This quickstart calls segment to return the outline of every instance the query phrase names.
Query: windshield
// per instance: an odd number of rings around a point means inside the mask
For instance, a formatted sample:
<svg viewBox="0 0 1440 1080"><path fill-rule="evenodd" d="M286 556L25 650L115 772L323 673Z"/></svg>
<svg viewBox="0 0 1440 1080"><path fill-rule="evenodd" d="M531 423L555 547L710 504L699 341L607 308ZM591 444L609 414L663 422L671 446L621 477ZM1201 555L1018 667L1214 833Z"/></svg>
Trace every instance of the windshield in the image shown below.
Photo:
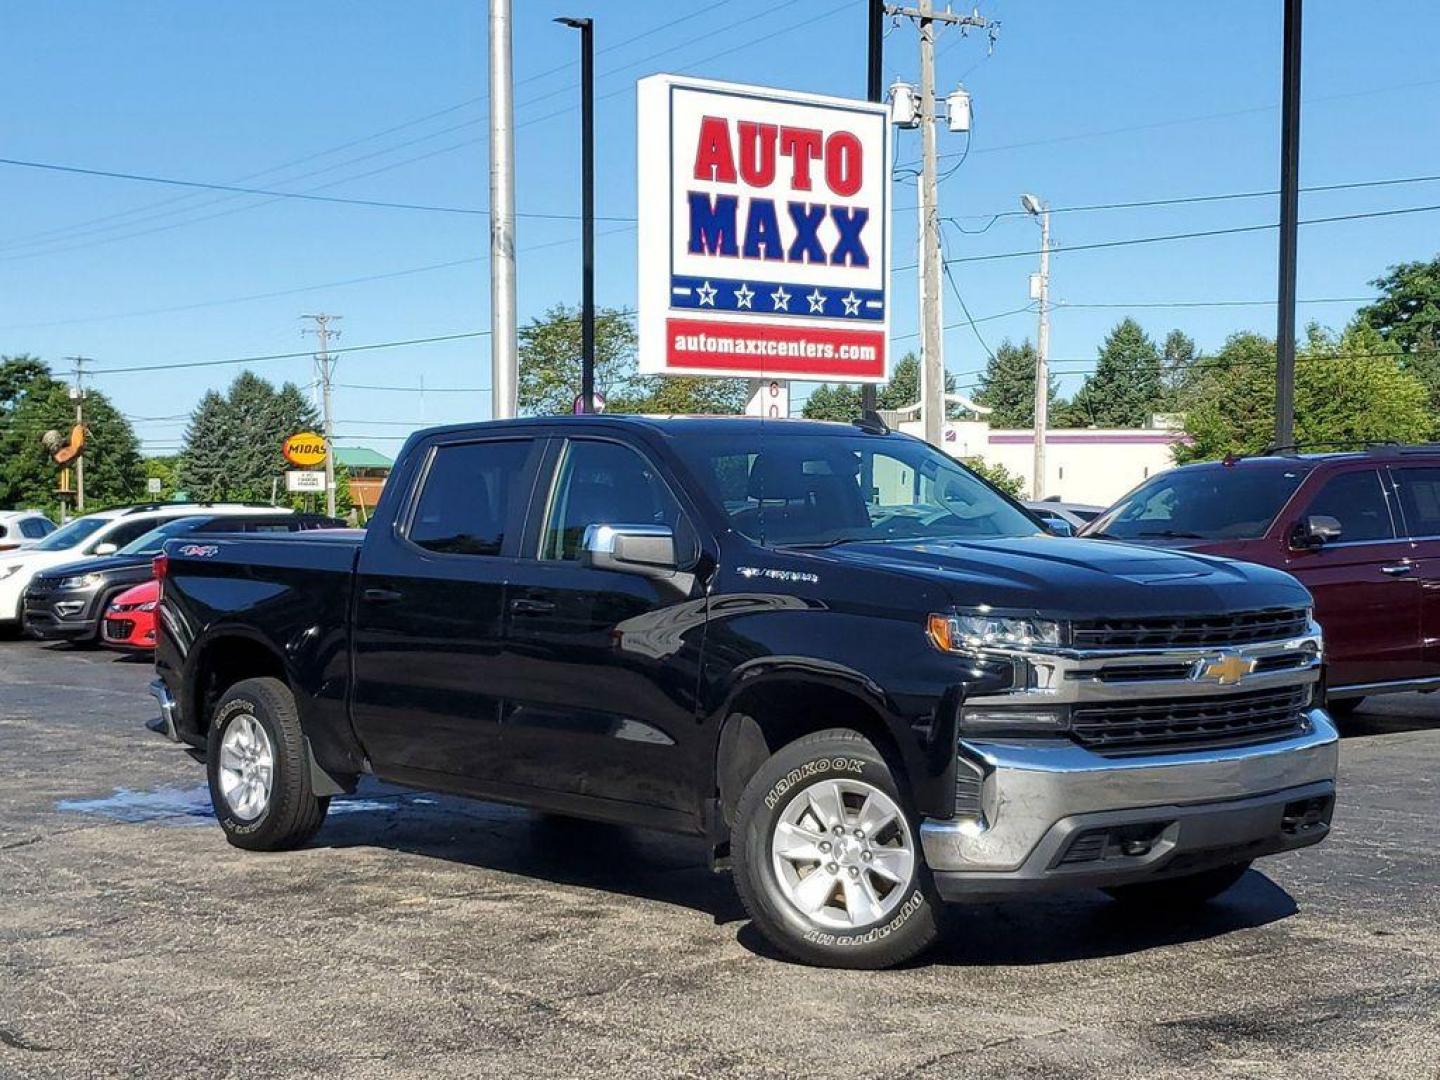
<svg viewBox="0 0 1440 1080"><path fill-rule="evenodd" d="M178 535L189 532L208 520L201 517L187 517L172 520L143 534L119 550L119 555L154 555L159 554L166 540Z"/></svg>
<svg viewBox="0 0 1440 1080"><path fill-rule="evenodd" d="M1139 486L1085 529L1084 535L1130 540L1165 539L1252 539L1261 537L1310 469L1299 465L1213 467L1175 470L1161 474Z"/></svg>
<svg viewBox="0 0 1440 1080"><path fill-rule="evenodd" d="M769 546L824 546L853 541L886 541L1033 535L1040 531L1035 521L951 458L918 440L864 435L777 435L760 439L758 448L738 448L736 439L721 435L678 438L674 446L726 511L733 529L751 539Z"/></svg>
<svg viewBox="0 0 1440 1080"><path fill-rule="evenodd" d="M57 530L35 545L31 550L44 551L66 550L78 546L94 533L114 519L98 517L82 517L74 520Z"/></svg>

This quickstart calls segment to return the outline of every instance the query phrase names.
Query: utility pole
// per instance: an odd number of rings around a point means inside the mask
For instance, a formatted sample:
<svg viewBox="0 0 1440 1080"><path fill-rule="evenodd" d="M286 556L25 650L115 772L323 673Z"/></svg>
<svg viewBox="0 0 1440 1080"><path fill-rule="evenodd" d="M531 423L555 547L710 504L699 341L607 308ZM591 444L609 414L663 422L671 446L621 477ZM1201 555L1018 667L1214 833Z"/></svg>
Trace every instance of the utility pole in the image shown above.
<svg viewBox="0 0 1440 1080"><path fill-rule="evenodd" d="M884 99L883 75L883 26L885 15L885 0L869 0L867 36L867 100L878 103ZM877 407L877 389L874 383L864 383L861 389L861 415L868 415L875 412ZM867 482L865 487L868 492L870 486ZM890 343L885 342L887 350Z"/></svg>
<svg viewBox="0 0 1440 1080"><path fill-rule="evenodd" d="M922 160L919 184L919 239L921 354L921 401L925 440L938 448L942 445L945 416L945 368L943 352L943 319L941 290L942 258L937 175L937 115L935 93L935 37L937 24L959 27L963 32L971 28L992 28L992 22L976 13L968 16L934 11L934 0L919 0L919 7L886 6L886 14L912 19L918 28L920 43L919 123L922 135ZM970 118L963 119L967 130Z"/></svg>
<svg viewBox="0 0 1440 1080"><path fill-rule="evenodd" d="M518 354L517 345L514 166L513 159L513 101L511 0L490 0L489 48L490 74L489 146L490 159L491 352L492 356L491 393L493 419L513 418L517 411Z"/></svg>
<svg viewBox="0 0 1440 1080"><path fill-rule="evenodd" d="M332 389L333 359L329 354L328 347L330 336L339 337L340 331L332 329L329 323L340 320L343 316L324 313L301 315L314 322L314 327L302 332L315 334L317 341L317 350L315 354L318 380L322 391L322 410L326 449L325 466L327 505L327 514L334 518L336 511L333 430Z"/></svg>
<svg viewBox="0 0 1440 1080"><path fill-rule="evenodd" d="M1280 234L1277 330L1277 371L1275 425L1275 443L1277 447L1288 447L1294 444L1295 299L1297 248L1300 102L1302 42L1302 0L1284 0Z"/></svg>
<svg viewBox="0 0 1440 1080"><path fill-rule="evenodd" d="M84 464L88 446L84 446L84 421L83 404L85 395L84 384L84 364L91 362L90 358L78 356L68 358L73 364L73 379L71 394L75 401L75 425L81 430L82 450L75 458L76 482L76 506L77 516L85 513Z"/></svg>
<svg viewBox="0 0 1440 1080"><path fill-rule="evenodd" d="M1034 279L1030 297L1039 303L1039 325L1037 337L1033 423L1034 455L1031 499L1038 500L1045 496L1046 452L1045 438L1048 421L1048 361L1050 320L1049 295L1050 208L1033 194L1022 195L1021 204L1025 211L1038 220L1041 232L1040 269Z"/></svg>

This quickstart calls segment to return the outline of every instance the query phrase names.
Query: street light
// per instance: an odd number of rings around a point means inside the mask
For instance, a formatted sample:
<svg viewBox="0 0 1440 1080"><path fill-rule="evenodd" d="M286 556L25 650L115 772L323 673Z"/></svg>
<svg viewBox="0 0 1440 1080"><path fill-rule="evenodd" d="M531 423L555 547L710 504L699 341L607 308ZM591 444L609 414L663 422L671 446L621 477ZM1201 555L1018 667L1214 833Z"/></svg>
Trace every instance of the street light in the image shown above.
<svg viewBox="0 0 1440 1080"><path fill-rule="evenodd" d="M1033 437L1034 453L1032 499L1038 500L1044 497L1045 481L1045 432L1048 420L1048 364L1049 318L1048 286L1049 282L1049 208L1035 194L1025 193L1020 199L1023 210L1037 220L1041 228L1040 267L1038 278L1038 290L1033 291L1032 298L1039 302L1039 324L1036 357Z"/></svg>
<svg viewBox="0 0 1440 1080"><path fill-rule="evenodd" d="M556 22L581 31L582 172L582 380L581 397L585 414L595 412L594 218L593 119L593 21L589 18L559 17Z"/></svg>

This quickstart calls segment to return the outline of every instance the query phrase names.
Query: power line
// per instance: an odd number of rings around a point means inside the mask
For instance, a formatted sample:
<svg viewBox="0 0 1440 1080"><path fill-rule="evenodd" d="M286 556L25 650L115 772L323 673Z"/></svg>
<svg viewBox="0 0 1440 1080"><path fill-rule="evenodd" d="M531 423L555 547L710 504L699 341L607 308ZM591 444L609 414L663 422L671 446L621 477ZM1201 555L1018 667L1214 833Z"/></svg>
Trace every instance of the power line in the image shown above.
<svg viewBox="0 0 1440 1080"><path fill-rule="evenodd" d="M72 174L166 185L197 189L263 196L279 199L291 199L382 208L482 216L489 216L490 211L486 209L321 195L198 181L17 159L0 158L0 165L4 165ZM580 215L542 212L517 212L517 217L547 220L576 220ZM597 215L597 220L627 222L636 221L634 217Z"/></svg>
<svg viewBox="0 0 1440 1080"><path fill-rule="evenodd" d="M96 369L92 374L105 375L213 367L313 357L313 351L235 357L225 359ZM489 329L441 335L329 349L330 354L350 353L421 345L484 337L490 334Z"/></svg>
<svg viewBox="0 0 1440 1080"><path fill-rule="evenodd" d="M1052 254L1121 247L1266 231L1278 228L1278 223L1263 224L1194 231L1052 247ZM1299 225L1311 225L1399 216L1440 210L1440 203L1424 206L1326 216L1300 220ZM1038 256L1039 250L1028 250L966 256L949 259L948 263L969 263ZM891 268L893 274L916 269L916 264Z"/></svg>

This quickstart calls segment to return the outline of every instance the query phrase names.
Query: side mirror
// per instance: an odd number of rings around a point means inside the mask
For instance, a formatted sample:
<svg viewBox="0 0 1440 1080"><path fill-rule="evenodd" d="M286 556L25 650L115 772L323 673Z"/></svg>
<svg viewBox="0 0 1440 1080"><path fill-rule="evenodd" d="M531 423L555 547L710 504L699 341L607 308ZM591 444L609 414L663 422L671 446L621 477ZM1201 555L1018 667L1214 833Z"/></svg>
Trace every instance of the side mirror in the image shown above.
<svg viewBox="0 0 1440 1080"><path fill-rule="evenodd" d="M1297 549L1319 549L1325 544L1337 541L1342 536L1342 526L1336 518L1328 515L1308 515L1297 524L1292 534L1291 546Z"/></svg>
<svg viewBox="0 0 1440 1080"><path fill-rule="evenodd" d="M1057 517L1042 517L1042 521L1046 527L1047 531L1054 535L1068 537L1075 535L1075 530L1069 522Z"/></svg>
<svg viewBox="0 0 1440 1080"><path fill-rule="evenodd" d="M98 557L113 555L120 549L113 543L106 542L98 545L94 550L94 555Z"/></svg>
<svg viewBox="0 0 1440 1080"><path fill-rule="evenodd" d="M592 524L586 528L581 544L580 564L588 567L659 578L669 577L677 571L678 565L673 532L668 525L610 525Z"/></svg>

